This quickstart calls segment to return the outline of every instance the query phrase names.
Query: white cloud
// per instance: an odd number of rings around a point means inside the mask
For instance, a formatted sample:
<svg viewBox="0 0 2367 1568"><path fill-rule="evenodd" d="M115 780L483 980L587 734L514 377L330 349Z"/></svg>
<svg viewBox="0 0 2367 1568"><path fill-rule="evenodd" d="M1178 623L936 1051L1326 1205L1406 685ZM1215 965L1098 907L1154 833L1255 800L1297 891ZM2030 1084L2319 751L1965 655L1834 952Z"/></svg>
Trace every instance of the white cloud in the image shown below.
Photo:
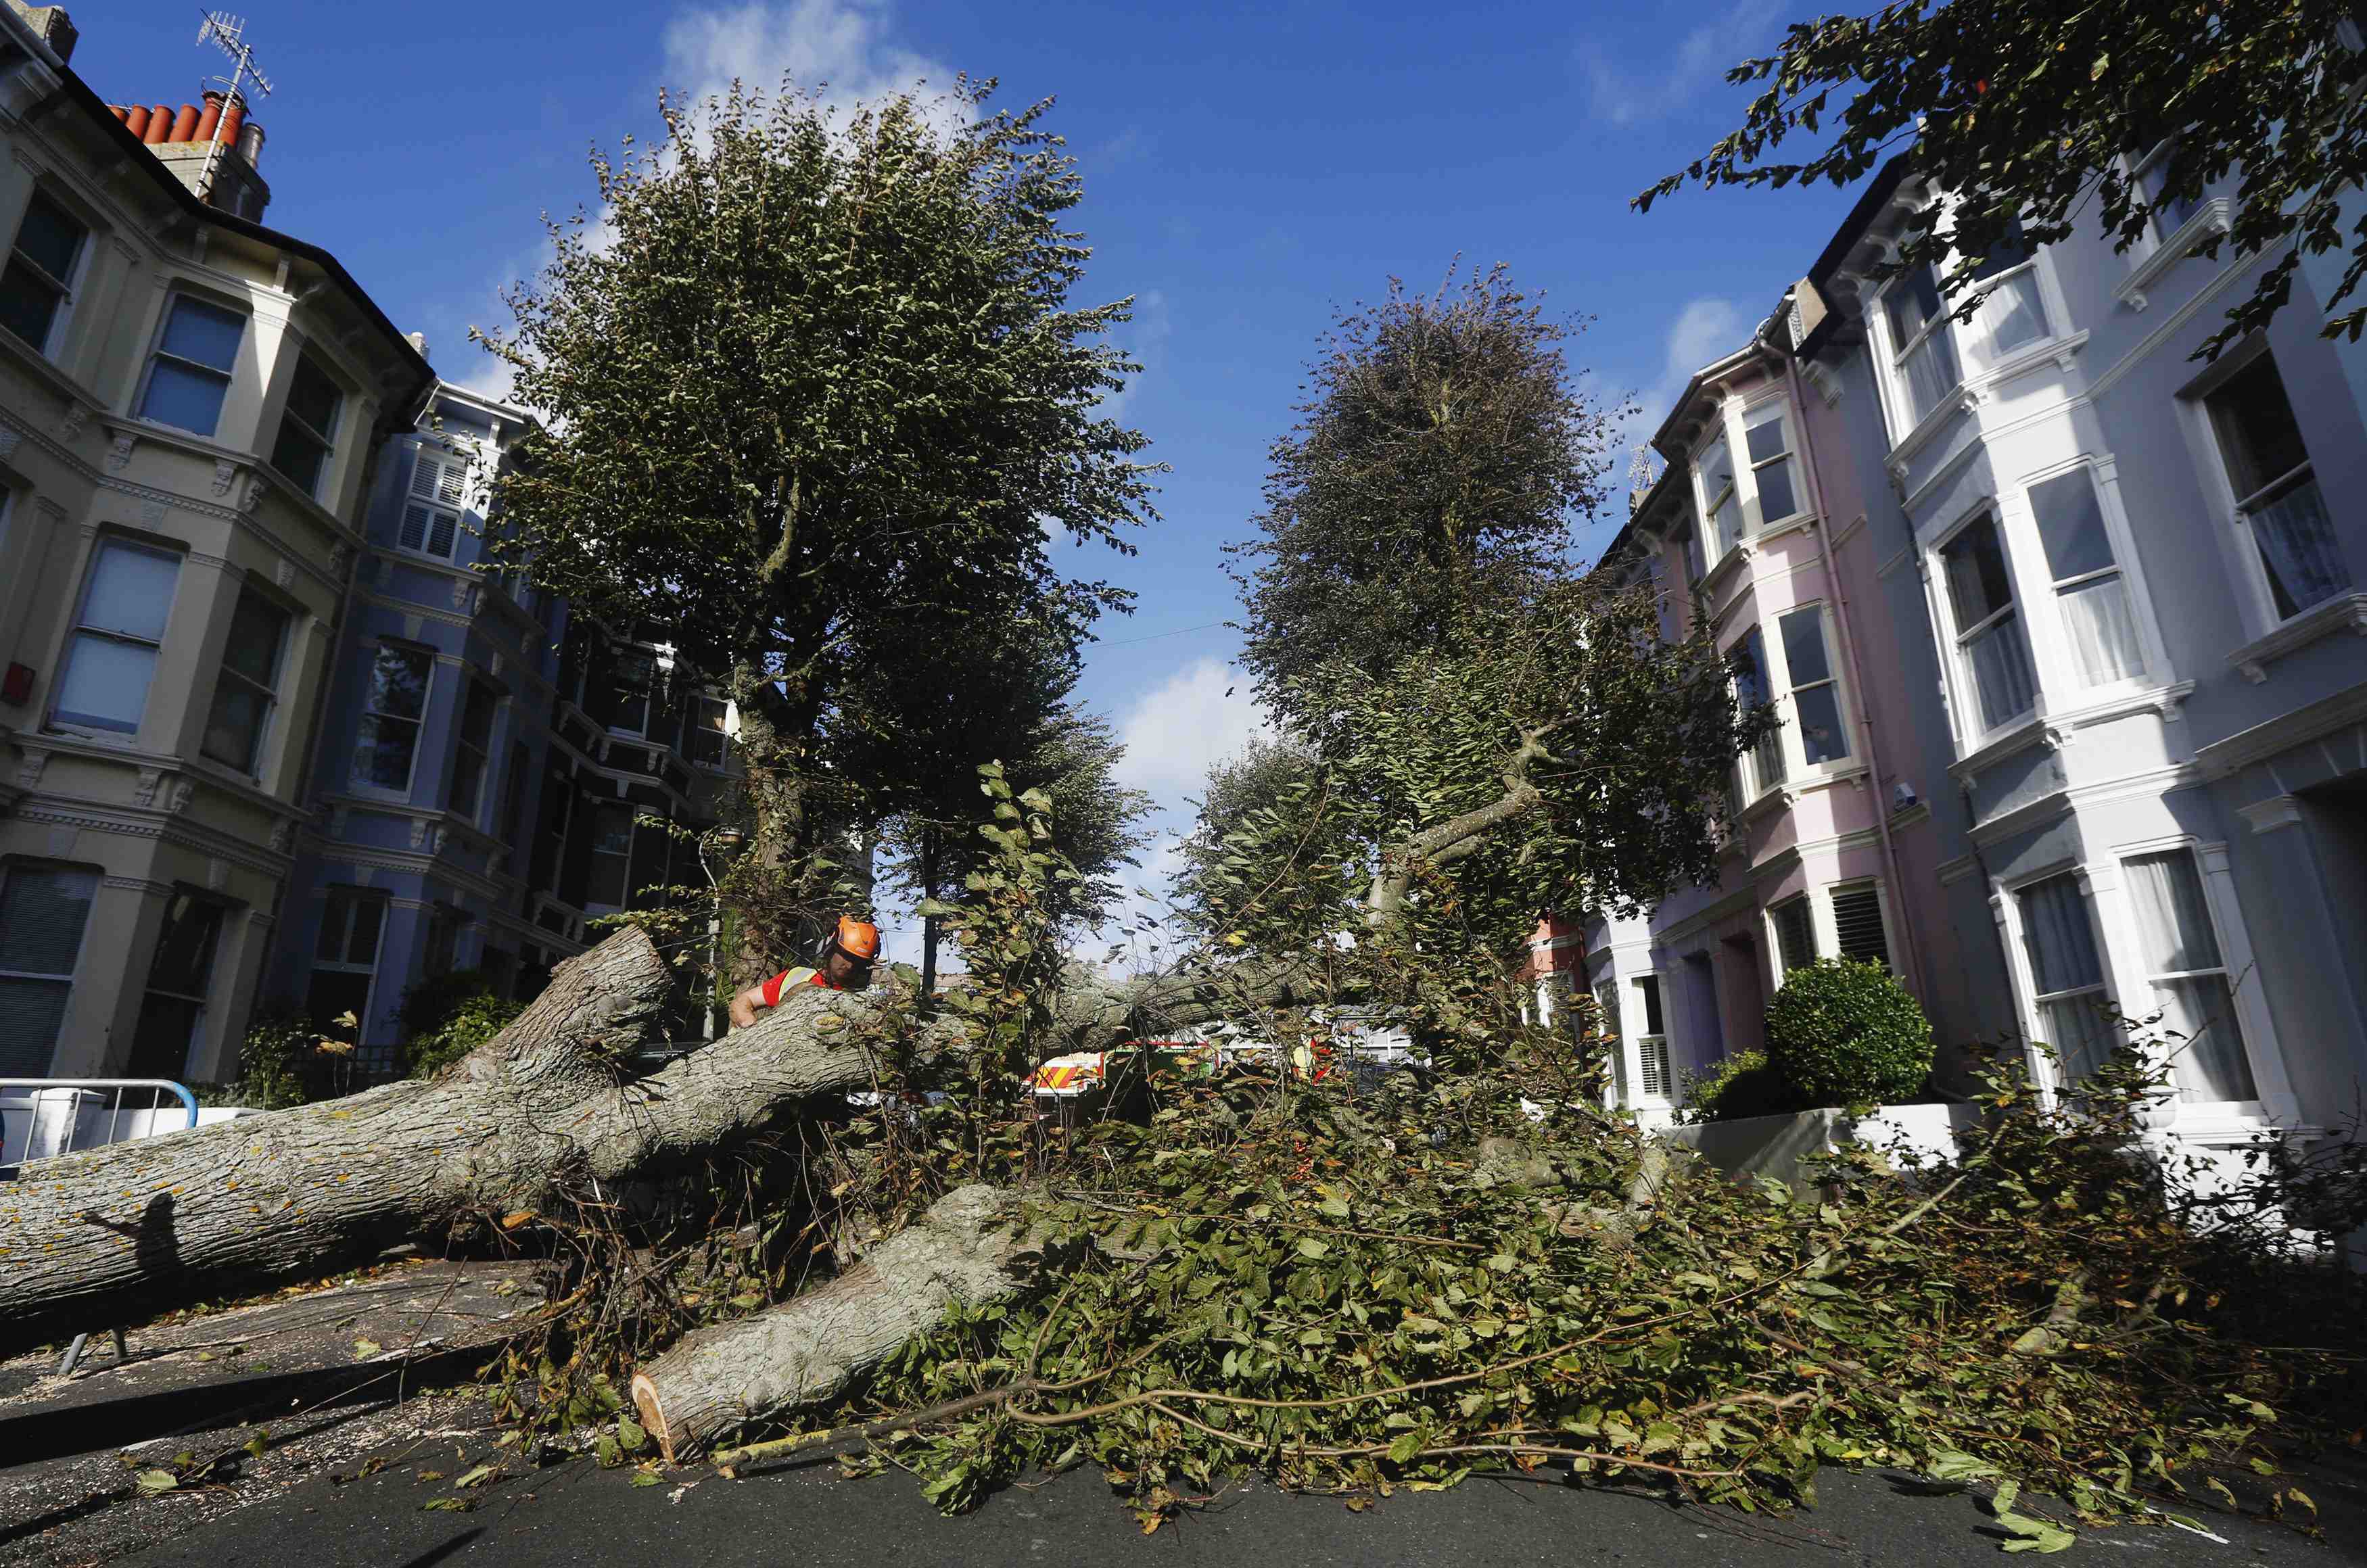
<svg viewBox="0 0 2367 1568"><path fill-rule="evenodd" d="M1700 297L1685 302L1675 313L1663 340L1663 359L1637 397L1637 407L1617 425L1613 493L1607 513L1612 520L1625 520L1625 491L1630 456L1636 448L1647 445L1695 371L1743 345L1756 324L1735 301L1720 297ZM1600 537L1588 536L1589 548L1608 544L1611 534L1607 523ZM1655 454L1656 468L1663 461Z"/></svg>
<svg viewBox="0 0 2367 1568"><path fill-rule="evenodd" d="M670 85L687 90L694 102L727 94L735 79L750 91L774 95L789 76L800 90L819 92L826 105L841 110L905 91L943 92L956 84L953 69L896 40L893 8L884 0L791 0L787 4L753 3L727 8L689 10L670 22L664 33L665 75ZM967 118L946 107L950 124Z"/></svg>
<svg viewBox="0 0 2367 1568"><path fill-rule="evenodd" d="M1163 805L1177 806L1201 789L1213 765L1243 750L1252 737L1271 731L1264 715L1248 694L1247 682L1217 659L1203 656L1136 701L1121 723L1119 737L1127 750L1118 771L1121 782L1152 794Z"/></svg>
<svg viewBox="0 0 2367 1568"><path fill-rule="evenodd" d="M1143 368L1127 379L1125 387L1117 393L1105 396L1099 407L1104 417L1117 418L1146 378L1158 373L1173 328L1166 297L1161 289L1147 289L1136 299L1131 321L1118 326L1111 335L1113 343Z"/></svg>
<svg viewBox="0 0 2367 1568"><path fill-rule="evenodd" d="M1582 47L1580 57L1593 116L1617 125L1626 125L1678 112L1724 84L1725 72L1754 48L1777 12L1773 0L1736 0L1727 9L1687 32L1672 50L1648 62L1614 61L1591 41Z"/></svg>

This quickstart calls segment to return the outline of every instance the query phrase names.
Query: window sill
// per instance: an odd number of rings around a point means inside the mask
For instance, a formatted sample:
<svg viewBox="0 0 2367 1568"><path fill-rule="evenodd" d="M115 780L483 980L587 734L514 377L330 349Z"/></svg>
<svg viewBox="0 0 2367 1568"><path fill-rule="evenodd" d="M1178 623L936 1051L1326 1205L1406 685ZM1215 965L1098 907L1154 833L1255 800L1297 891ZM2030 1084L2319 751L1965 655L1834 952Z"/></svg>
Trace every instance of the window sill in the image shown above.
<svg viewBox="0 0 2367 1568"><path fill-rule="evenodd" d="M2148 308L2150 291L2180 262L2188 258L2214 234L2225 235L2232 230L2232 203L2228 197L2219 196L2203 203L2190 220L2135 265L2113 290L2115 298L2135 311L2142 312Z"/></svg>
<svg viewBox="0 0 2367 1568"><path fill-rule="evenodd" d="M1771 785L1761 791L1738 813L1740 820L1749 821L1779 808L1787 810L1796 806L1805 795L1867 777L1865 765L1853 761L1827 765Z"/></svg>
<svg viewBox="0 0 2367 1568"><path fill-rule="evenodd" d="M2046 741L2046 727L2035 710L1982 736L1974 745L1964 750L1947 769L1951 776L1959 780L1984 770L2000 759Z"/></svg>
<svg viewBox="0 0 2367 1568"><path fill-rule="evenodd" d="M108 411L106 402L93 390L53 361L9 332L0 331L0 349L11 355L37 378L47 383L52 391L69 401L69 423L76 425L94 416L104 418ZM82 419L72 419L72 409L78 404L84 410Z"/></svg>
<svg viewBox="0 0 2367 1568"><path fill-rule="evenodd" d="M2345 631L2367 637L2367 592L2355 592L2336 596L2287 621L2259 638L2230 653L2229 663L2252 684L2264 683L2270 676L2269 663L2317 641Z"/></svg>

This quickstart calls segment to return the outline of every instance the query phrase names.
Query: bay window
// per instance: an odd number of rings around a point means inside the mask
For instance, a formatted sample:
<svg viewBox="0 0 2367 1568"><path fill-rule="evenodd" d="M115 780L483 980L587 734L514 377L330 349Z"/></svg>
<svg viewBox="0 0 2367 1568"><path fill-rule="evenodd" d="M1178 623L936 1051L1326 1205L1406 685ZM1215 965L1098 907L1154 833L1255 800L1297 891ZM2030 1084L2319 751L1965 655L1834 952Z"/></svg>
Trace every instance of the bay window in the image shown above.
<svg viewBox="0 0 2367 1568"><path fill-rule="evenodd" d="M1665 1100L1670 1093L1670 1071L1659 975L1648 974L1635 977L1631 983L1637 992L1645 1031L1637 1043L1640 1081L1633 1087L1643 1096Z"/></svg>
<svg viewBox="0 0 2367 1568"><path fill-rule="evenodd" d="M1715 545L1714 554L1721 559L1740 538L1741 513L1733 458L1725 435L1721 433L1702 449L1695 461L1704 516Z"/></svg>
<svg viewBox="0 0 2367 1568"><path fill-rule="evenodd" d="M1973 271L1974 286L1986 294L1973 318L1979 356L1986 365L1995 365L2013 352L2052 335L2036 261L2036 251L2022 239L2018 221Z"/></svg>
<svg viewBox="0 0 2367 1568"><path fill-rule="evenodd" d="M589 842L589 878L584 901L588 904L621 908L626 901L634 819L633 807L623 803L602 803L595 807Z"/></svg>
<svg viewBox="0 0 2367 1568"><path fill-rule="evenodd" d="M1793 517L1802 510L1795 479L1786 404L1778 398L1746 410L1743 415L1745 444L1758 503L1759 526L1766 527Z"/></svg>
<svg viewBox="0 0 2367 1568"><path fill-rule="evenodd" d="M1814 962L1817 955L1812 914L1807 897L1804 893L1772 907L1767 913L1774 933L1774 943L1782 977Z"/></svg>
<svg viewBox="0 0 2367 1568"><path fill-rule="evenodd" d="M169 300L165 322L151 358L138 412L142 417L211 437L216 432L247 319L242 313L187 294L175 294Z"/></svg>
<svg viewBox="0 0 2367 1568"><path fill-rule="evenodd" d="M1897 383L1907 393L1911 422L1920 423L1961 380L1961 372L1949 324L1949 316L1933 270L1927 263L1900 276L1882 296L1882 305L1890 333L1893 366Z"/></svg>
<svg viewBox="0 0 2367 1568"><path fill-rule="evenodd" d="M2090 472L2084 468L2032 486L2029 496L2073 668L2082 687L2101 686L2142 676L2145 665L2125 582L2107 529L2097 487Z"/></svg>
<svg viewBox="0 0 2367 1568"><path fill-rule="evenodd" d="M307 354L300 352L271 458L272 465L307 494L318 500L320 482L335 438L343 394L334 379Z"/></svg>
<svg viewBox="0 0 2367 1568"><path fill-rule="evenodd" d="M2107 999L2102 965L2087 898L2076 874L2066 873L2024 886L2015 893L2030 976L2032 1010L2040 1040L2055 1050L2062 1082L2081 1081L2110 1057L2114 1043L2103 1006Z"/></svg>
<svg viewBox="0 0 2367 1568"><path fill-rule="evenodd" d="M2142 162L2135 171L2135 183L2145 201L2150 206L2156 243L2165 243L2183 228L2202 208L2200 195L2172 193L2169 187L2169 177L2177 143L2167 140Z"/></svg>
<svg viewBox="0 0 2367 1568"><path fill-rule="evenodd" d="M243 587L232 618L210 715L201 743L202 755L252 776L259 772L262 747L276 698L276 687L291 616L248 586Z"/></svg>
<svg viewBox="0 0 2367 1568"><path fill-rule="evenodd" d="M2352 582L2283 384L2272 356L2264 351L2203 400L2235 495L2238 518L2246 525L2263 573L2276 619L2286 620L2350 587Z"/></svg>
<svg viewBox="0 0 2367 1568"><path fill-rule="evenodd" d="M47 1077L71 995L75 969L100 875L96 871L11 864L0 867L0 1077Z"/></svg>
<svg viewBox="0 0 2367 1568"><path fill-rule="evenodd" d="M1761 630L1753 626L1735 647L1737 699L1746 710L1772 705L1774 694L1769 674ZM1780 716L1755 745L1745 765L1750 773L1740 795L1747 801L1786 778Z"/></svg>
<svg viewBox="0 0 2367 1568"><path fill-rule="evenodd" d="M1995 516L1985 513L1942 545L1939 552L1952 620L1959 689L1967 693L1978 721L1966 726L1970 740L2033 710L2036 694L2028 642L2020 620Z"/></svg>
<svg viewBox="0 0 2367 1568"><path fill-rule="evenodd" d="M2156 1029L2169 1036L2172 1078L2181 1101L2248 1101L2258 1098L2227 973L2192 850L2181 848L2125 860L2142 961L2161 1016Z"/></svg>
<svg viewBox="0 0 2367 1568"><path fill-rule="evenodd" d="M387 791L408 792L432 677L434 659L427 651L382 644L376 651L364 696L364 708L354 755L351 775L355 784Z"/></svg>
<svg viewBox="0 0 2367 1568"><path fill-rule="evenodd" d="M73 630L68 639L51 720L62 728L88 728L129 736L137 735L159 656L181 563L178 555L115 539L102 539L96 547Z"/></svg>
<svg viewBox="0 0 2367 1568"><path fill-rule="evenodd" d="M128 1076L180 1079L187 1072L194 1048L200 1042L218 946L226 912L224 906L185 891L176 891L171 897L157 943L135 1029Z"/></svg>
<svg viewBox="0 0 2367 1568"><path fill-rule="evenodd" d="M69 310L79 267L91 232L88 228L46 194L36 189L31 196L0 278L0 327L5 327L39 353L49 354L58 321Z"/></svg>
<svg viewBox="0 0 2367 1568"><path fill-rule="evenodd" d="M623 650L617 656L613 668L615 692L607 725L611 732L643 738L649 733L652 694L656 671L654 656L642 650Z"/></svg>
<svg viewBox="0 0 2367 1568"><path fill-rule="evenodd" d="M1811 767L1847 760L1851 752L1822 607L1811 606L1784 614L1778 621L1793 721L1798 734L1804 763Z"/></svg>
<svg viewBox="0 0 2367 1568"><path fill-rule="evenodd" d="M694 720L685 738L685 750L689 761L699 766L719 770L725 767L729 752L730 739L727 730L727 703L720 699L700 696L696 698Z"/></svg>
<svg viewBox="0 0 2367 1568"><path fill-rule="evenodd" d="M496 699L491 688L481 682L470 681L463 703L461 719L455 739L455 759L447 804L449 809L473 822L477 820L484 777L487 771Z"/></svg>

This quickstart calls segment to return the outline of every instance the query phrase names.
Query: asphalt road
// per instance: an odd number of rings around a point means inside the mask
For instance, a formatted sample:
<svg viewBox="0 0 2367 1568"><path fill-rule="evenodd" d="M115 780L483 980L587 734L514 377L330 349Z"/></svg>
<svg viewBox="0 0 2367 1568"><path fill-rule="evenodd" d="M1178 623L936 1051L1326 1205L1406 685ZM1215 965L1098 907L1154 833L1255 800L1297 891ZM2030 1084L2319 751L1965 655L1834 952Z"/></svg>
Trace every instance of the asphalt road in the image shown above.
<svg viewBox="0 0 2367 1568"><path fill-rule="evenodd" d="M138 1563L212 1568L426 1568L439 1564L627 1564L665 1568L782 1563L881 1568L889 1564L1203 1564L1261 1568L1629 1562L1679 1568L1745 1563L2000 1565L2003 1534L1967 1496L1920 1496L1880 1475L1826 1473L1818 1509L1775 1520L1534 1480L1474 1480L1444 1494L1400 1495L1357 1514L1333 1499L1288 1497L1262 1483L1248 1484L1147 1539L1094 1472L1074 1472L1039 1486L1007 1489L965 1517L940 1517L904 1476L845 1481L829 1462L730 1481L687 1470L657 1487L632 1487L629 1474L573 1463L482 1488L471 1513L426 1511L422 1503L451 1488L417 1476L425 1461L451 1465L449 1450L339 1486L314 1481L140 1553ZM2075 1560L2156 1568L2254 1563L2282 1568L2367 1562L2367 1477L2347 1469L2312 1474L2307 1486L2326 1513L2323 1536L2219 1514L2203 1517L2225 1542L2161 1527L2082 1533Z"/></svg>

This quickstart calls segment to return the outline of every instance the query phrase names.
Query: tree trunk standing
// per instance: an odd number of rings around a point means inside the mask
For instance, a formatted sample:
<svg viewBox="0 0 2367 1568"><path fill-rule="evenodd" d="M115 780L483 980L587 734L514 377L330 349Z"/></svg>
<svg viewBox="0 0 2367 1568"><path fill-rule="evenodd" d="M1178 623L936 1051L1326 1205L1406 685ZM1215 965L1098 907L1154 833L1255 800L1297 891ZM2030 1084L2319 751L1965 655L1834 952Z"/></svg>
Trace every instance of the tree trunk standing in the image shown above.
<svg viewBox="0 0 2367 1568"><path fill-rule="evenodd" d="M732 689L740 716L743 787L754 828L745 858L763 870L767 886L739 904L739 941L729 961L732 988L757 983L805 951L812 935L813 914L797 908L814 851L806 770L819 717L819 702L802 687L793 695L756 660L743 660L733 666Z"/></svg>
<svg viewBox="0 0 2367 1568"><path fill-rule="evenodd" d="M911 1338L931 1331L957 1302L980 1306L1023 1296L1041 1283L1039 1240L1018 1232L1013 1198L990 1187L971 1184L941 1197L925 1218L872 1248L856 1266L813 1290L742 1319L695 1330L633 1375L630 1392L642 1424L658 1440L668 1464L685 1462L747 1426L841 1399Z"/></svg>
<svg viewBox="0 0 2367 1568"><path fill-rule="evenodd" d="M931 914L924 916L923 928L922 1006L925 1009L932 1007L935 994L936 964L939 935L938 916ZM936 897L939 849L936 829L930 829L923 831L919 883L923 901Z"/></svg>

